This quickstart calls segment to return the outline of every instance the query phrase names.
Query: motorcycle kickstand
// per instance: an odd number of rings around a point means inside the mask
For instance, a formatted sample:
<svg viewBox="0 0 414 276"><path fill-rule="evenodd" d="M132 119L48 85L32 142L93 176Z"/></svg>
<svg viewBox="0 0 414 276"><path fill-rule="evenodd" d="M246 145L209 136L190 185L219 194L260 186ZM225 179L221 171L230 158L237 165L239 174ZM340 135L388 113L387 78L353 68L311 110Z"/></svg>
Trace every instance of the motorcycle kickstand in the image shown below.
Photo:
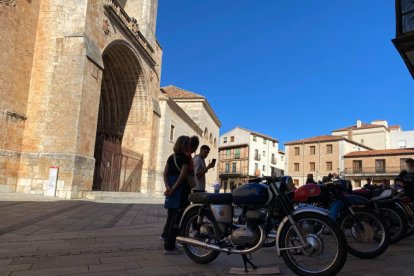
<svg viewBox="0 0 414 276"><path fill-rule="evenodd" d="M246 255L247 254L243 254L242 257L244 265L245 272L248 272L247 264L250 264L253 269L256 270L257 268L257 266L256 266L251 262Z"/></svg>

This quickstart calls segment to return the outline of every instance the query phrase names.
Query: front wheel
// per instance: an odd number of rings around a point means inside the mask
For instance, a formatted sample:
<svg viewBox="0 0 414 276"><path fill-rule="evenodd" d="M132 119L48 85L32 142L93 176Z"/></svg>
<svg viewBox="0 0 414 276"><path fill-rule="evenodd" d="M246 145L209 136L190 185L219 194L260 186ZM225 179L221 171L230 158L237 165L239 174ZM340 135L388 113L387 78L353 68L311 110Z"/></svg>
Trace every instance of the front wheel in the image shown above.
<svg viewBox="0 0 414 276"><path fill-rule="evenodd" d="M393 206L385 206L379 208L378 211L381 216L385 222L390 234L390 243L392 244L397 242L401 240L406 234L408 225L407 223L407 219L403 211Z"/></svg>
<svg viewBox="0 0 414 276"><path fill-rule="evenodd" d="M390 236L388 230L380 216L375 211L364 208L354 210L354 214L348 213L344 214L339 220L339 224L346 237L348 249L348 252L357 257L362 258L373 258L378 256L385 252L389 245L390 241Z"/></svg>
<svg viewBox="0 0 414 276"><path fill-rule="evenodd" d="M196 239L200 241L211 243L215 241L213 239L215 232L214 227L208 217L204 217L200 229L200 233L196 234L196 228L198 216L199 209L195 208L187 213L182 223L182 227L181 233L184 237L189 238ZM206 264L211 262L219 256L220 252L191 245L183 244L183 248L186 254L195 262L202 264Z"/></svg>
<svg viewBox="0 0 414 276"><path fill-rule="evenodd" d="M313 212L306 212L300 214L294 215L293 218L298 228L307 243L306 247L301 246L299 238L293 226L287 221L282 227L279 238L279 247L281 251L281 255L288 266L292 271L299 275L319 275L317 276L333 275L339 272L345 264L347 256L346 243L344 236L340 228L329 217Z"/></svg>

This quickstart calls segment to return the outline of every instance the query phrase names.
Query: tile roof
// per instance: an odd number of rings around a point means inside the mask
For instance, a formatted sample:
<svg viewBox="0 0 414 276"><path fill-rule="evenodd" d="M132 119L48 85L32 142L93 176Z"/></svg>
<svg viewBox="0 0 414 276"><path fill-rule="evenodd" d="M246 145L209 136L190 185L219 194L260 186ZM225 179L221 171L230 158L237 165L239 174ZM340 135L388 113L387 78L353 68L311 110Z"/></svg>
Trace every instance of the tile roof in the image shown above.
<svg viewBox="0 0 414 276"><path fill-rule="evenodd" d="M414 148L407 148L405 149L394 149L378 150L358 151L351 152L347 154L344 156L345 158L358 157L380 156L383 155L404 155L413 154L414 156Z"/></svg>
<svg viewBox="0 0 414 276"><path fill-rule="evenodd" d="M394 126L389 126L389 129L399 129L402 127L399 125L392 125Z"/></svg>
<svg viewBox="0 0 414 276"><path fill-rule="evenodd" d="M309 143L322 142L339 141L343 140L356 145L363 147L367 149L371 149L371 148L365 145L363 145L354 141L341 136L327 135L323 135L321 136L317 136L309 138L307 138L299 140L292 141L285 143L285 145L289 145Z"/></svg>
<svg viewBox="0 0 414 276"><path fill-rule="evenodd" d="M264 134L254 131L244 128L238 126L236 127L242 130L246 131L254 135L258 136L263 137L269 140L274 141L278 143L279 141L279 140L268 135Z"/></svg>
<svg viewBox="0 0 414 276"><path fill-rule="evenodd" d="M162 87L161 89L163 92L171 98L174 99L205 99L205 97L196 93L177 87L173 85L168 85L170 86Z"/></svg>
<svg viewBox="0 0 414 276"><path fill-rule="evenodd" d="M382 127L386 128L385 126L381 125L371 124L363 123L362 122L361 127L357 127L357 125L355 125L347 127L334 130L332 132L346 131L350 129L354 130L357 129L363 129L374 128L378 128Z"/></svg>

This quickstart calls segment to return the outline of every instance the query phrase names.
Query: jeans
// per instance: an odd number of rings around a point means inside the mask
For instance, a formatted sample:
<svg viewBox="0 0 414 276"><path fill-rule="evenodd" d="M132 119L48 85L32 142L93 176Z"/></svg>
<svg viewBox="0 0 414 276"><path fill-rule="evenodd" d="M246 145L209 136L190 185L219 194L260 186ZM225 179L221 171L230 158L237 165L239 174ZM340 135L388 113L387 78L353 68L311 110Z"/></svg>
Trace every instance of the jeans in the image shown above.
<svg viewBox="0 0 414 276"><path fill-rule="evenodd" d="M167 219L165 227L165 235L164 246L165 250L171 250L175 249L176 238L178 234L179 229L179 225L182 214L182 209L170 208L168 211Z"/></svg>

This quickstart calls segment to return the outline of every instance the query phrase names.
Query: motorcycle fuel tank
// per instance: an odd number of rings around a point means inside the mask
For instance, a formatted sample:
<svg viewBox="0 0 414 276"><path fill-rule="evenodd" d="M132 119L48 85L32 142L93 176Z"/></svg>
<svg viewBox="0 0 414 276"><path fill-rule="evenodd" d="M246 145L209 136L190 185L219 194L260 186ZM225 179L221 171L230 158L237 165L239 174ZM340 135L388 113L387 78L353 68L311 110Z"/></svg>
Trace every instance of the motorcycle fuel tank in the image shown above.
<svg viewBox="0 0 414 276"><path fill-rule="evenodd" d="M306 202L314 200L318 200L320 195L321 195L321 189L319 185L315 184L308 184L301 186L297 189L296 189L294 197L295 202Z"/></svg>
<svg viewBox="0 0 414 276"><path fill-rule="evenodd" d="M269 203L271 198L271 194L267 185L259 183L248 183L250 184L245 184L235 189L232 194L233 198L233 204L240 206L263 206Z"/></svg>

